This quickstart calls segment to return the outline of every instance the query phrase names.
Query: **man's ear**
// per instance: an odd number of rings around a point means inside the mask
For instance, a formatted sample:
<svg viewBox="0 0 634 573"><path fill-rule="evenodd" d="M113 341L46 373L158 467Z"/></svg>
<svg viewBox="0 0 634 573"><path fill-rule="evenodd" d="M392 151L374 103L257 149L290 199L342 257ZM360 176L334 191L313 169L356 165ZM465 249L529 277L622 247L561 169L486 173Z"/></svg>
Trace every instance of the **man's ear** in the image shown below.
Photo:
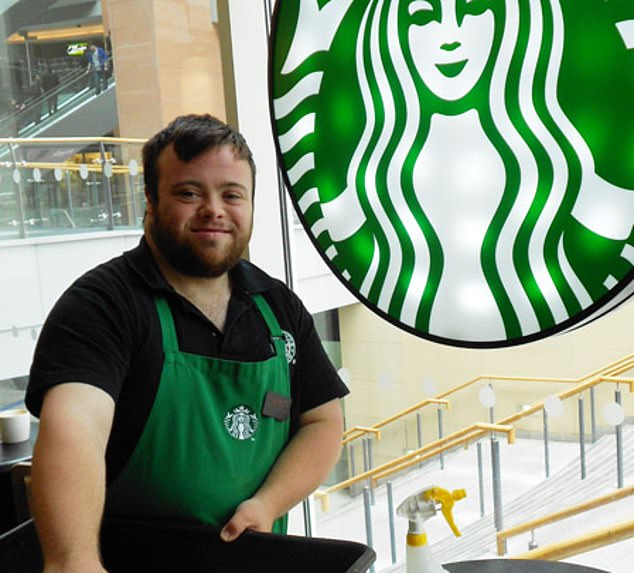
<svg viewBox="0 0 634 573"><path fill-rule="evenodd" d="M152 211L153 207L153 202L147 189L148 188L144 189L144 193L146 202L145 209L146 213L150 213Z"/></svg>

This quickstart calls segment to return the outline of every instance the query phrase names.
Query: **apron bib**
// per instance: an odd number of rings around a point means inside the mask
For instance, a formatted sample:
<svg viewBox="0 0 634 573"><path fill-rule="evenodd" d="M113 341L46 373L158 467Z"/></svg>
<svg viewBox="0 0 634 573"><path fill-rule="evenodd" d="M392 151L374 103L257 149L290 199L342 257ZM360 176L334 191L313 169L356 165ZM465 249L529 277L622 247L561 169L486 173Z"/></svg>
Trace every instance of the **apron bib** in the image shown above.
<svg viewBox="0 0 634 573"><path fill-rule="evenodd" d="M180 352L172 315L167 302L160 298L155 301L161 324L164 352L164 363L157 395L140 438L129 460L108 489L107 514L125 517L188 521L193 520L220 527L226 523L238 505L257 491L288 441L290 422L290 409L284 420L261 415L266 398L290 400L290 378L281 329L271 309L261 295L253 295L253 299L267 324L276 355L261 362L240 362L189 354ZM274 533L286 533L286 520L285 516L275 521Z"/></svg>

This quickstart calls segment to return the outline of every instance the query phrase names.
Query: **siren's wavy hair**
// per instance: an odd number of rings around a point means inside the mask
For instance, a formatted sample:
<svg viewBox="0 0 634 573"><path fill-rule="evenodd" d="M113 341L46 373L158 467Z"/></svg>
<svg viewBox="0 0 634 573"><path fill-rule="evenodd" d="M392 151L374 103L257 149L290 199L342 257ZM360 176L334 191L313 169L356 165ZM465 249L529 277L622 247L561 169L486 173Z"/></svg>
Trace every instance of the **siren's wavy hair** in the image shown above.
<svg viewBox="0 0 634 573"><path fill-rule="evenodd" d="M507 174L503 200L489 226L481 250L481 263L492 291L498 292L497 301L508 335L523 335L533 330L537 319L542 329L561 322L592 302L567 260L561 237L579 189L585 149L579 134L559 106L556 89L562 57L564 26L559 0L491 0L496 24L492 52L482 77L462 105L478 108L484 129L503 160ZM363 202L367 218L380 222L374 244L385 264L371 266L364 281L367 291L376 279L383 281L379 304L385 311L394 299L398 279L409 278L407 297L416 299L418 317L429 313L442 271L442 247L422 205L416 200L413 165L423 149L429 131L431 111L441 111L446 103L437 101L418 76L404 36L394 33L406 11L406 3L380 0L368 4L357 39L356 57L361 95L365 105L367 122L351 160L348 181L369 194ZM537 170L538 177L525 177ZM427 280L420 280L420 273L427 274Z"/></svg>

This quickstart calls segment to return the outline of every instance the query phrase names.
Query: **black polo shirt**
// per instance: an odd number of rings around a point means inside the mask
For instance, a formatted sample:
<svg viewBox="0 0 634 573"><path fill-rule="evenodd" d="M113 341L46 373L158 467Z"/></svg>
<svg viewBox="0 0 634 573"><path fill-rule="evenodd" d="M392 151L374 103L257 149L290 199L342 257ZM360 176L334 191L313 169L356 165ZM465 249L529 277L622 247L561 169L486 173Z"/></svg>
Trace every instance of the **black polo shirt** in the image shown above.
<svg viewBox="0 0 634 573"><path fill-rule="evenodd" d="M259 361L272 356L273 348L266 324L249 295L259 293L265 297L283 330L290 334L294 343L286 346L290 353L291 395L291 430L297 429L298 415L348 392L325 353L314 327L312 318L297 296L280 281L274 279L252 264L243 260L231 271L232 291L224 332L220 332L194 305L173 290L161 274L144 239L138 247L89 271L81 277L60 297L47 318L37 343L26 396L27 407L34 415L39 416L44 395L51 386L67 382L82 382L101 388L116 401L115 417L107 454L109 479L114 476L132 451L148 416L159 384L163 361L161 328L154 302L155 296L162 296L168 301L173 315L181 352L242 361Z"/></svg>

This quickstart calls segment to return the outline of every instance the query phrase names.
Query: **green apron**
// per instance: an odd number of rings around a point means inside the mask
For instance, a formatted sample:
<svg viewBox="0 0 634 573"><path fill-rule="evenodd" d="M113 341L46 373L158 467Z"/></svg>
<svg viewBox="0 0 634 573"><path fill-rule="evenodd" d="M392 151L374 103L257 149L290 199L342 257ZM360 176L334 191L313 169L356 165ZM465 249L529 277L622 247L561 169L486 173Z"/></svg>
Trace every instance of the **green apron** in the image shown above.
<svg viewBox="0 0 634 573"><path fill-rule="evenodd" d="M238 504L256 492L288 441L290 421L290 411L283 420L261 415L265 398L273 397L284 402L290 399L290 380L282 331L272 311L262 296L254 294L253 299L267 324L275 350L275 356L261 362L240 362L189 354L179 350L172 314L166 301L160 298L155 300L162 330L164 353L164 363L157 395L140 438L128 462L108 489L107 513L111 515L149 519L197 521L221 527L228 521ZM285 533L287 520L285 516L275 522L273 532Z"/></svg>

